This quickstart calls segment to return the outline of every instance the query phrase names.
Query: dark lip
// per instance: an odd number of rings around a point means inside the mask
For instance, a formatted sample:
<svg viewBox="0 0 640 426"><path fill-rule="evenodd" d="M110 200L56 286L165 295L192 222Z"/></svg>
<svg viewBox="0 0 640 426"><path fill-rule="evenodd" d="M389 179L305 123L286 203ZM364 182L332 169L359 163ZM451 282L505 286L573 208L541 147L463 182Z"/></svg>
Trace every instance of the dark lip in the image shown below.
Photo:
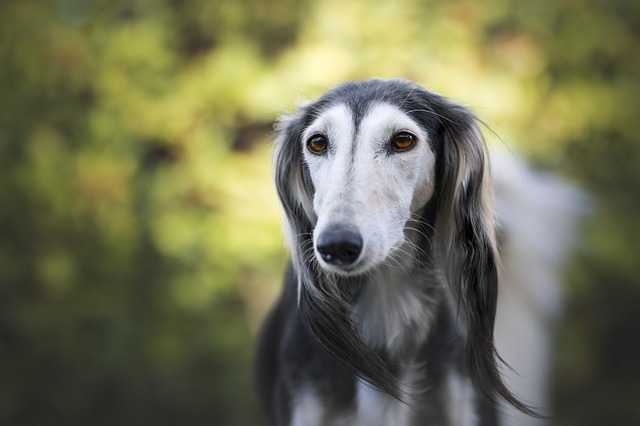
<svg viewBox="0 0 640 426"><path fill-rule="evenodd" d="M316 259L320 266L325 272L345 277L352 277L359 276L364 274L372 268L370 267L363 267L363 260L359 259L354 265L345 266L325 265L316 255Z"/></svg>

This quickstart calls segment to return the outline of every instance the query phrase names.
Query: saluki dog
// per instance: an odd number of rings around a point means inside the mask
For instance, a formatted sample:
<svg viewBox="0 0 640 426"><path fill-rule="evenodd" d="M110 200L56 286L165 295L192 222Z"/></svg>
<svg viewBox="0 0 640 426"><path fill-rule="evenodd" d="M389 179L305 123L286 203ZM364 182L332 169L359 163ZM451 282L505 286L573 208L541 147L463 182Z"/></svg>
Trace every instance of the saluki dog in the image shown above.
<svg viewBox="0 0 640 426"><path fill-rule="evenodd" d="M488 154L477 118L468 110L407 80L371 80L342 83L314 102L278 120L273 158L276 188L285 217L285 235L292 255L282 295L268 317L259 338L256 364L258 395L271 425L320 425L397 426L420 425L493 425L499 423L499 407L515 407L513 416L536 420L540 413L512 392L504 380L494 337L499 281L504 274L498 253L510 225L499 223Z"/></svg>

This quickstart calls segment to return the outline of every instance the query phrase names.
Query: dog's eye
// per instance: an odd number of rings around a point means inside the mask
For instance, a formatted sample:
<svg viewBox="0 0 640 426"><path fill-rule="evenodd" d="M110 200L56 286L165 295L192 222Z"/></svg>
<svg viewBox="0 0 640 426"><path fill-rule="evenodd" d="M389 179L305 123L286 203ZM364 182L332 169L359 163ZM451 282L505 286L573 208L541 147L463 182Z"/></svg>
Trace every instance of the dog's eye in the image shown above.
<svg viewBox="0 0 640 426"><path fill-rule="evenodd" d="M414 135L410 133L406 132L399 132L393 136L391 143L391 149L396 152L409 150L415 145L416 139Z"/></svg>
<svg viewBox="0 0 640 426"><path fill-rule="evenodd" d="M320 134L317 134L310 137L307 141L307 146L310 151L315 154L323 154L327 150L328 146L328 141L326 137Z"/></svg>

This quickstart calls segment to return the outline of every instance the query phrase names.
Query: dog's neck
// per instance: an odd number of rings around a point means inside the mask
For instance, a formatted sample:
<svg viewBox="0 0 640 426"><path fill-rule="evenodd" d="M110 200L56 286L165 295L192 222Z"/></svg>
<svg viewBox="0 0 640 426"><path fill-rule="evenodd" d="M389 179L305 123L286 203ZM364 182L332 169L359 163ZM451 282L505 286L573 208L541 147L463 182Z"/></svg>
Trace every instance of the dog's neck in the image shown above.
<svg viewBox="0 0 640 426"><path fill-rule="evenodd" d="M419 250L418 239L423 238L414 226L407 230L407 239L403 245L396 250L395 255L390 256L390 260L367 275L361 284L361 288L355 305L354 320L364 341L375 349L384 351L388 356L399 360L410 356L426 340L438 308L438 303L443 303L441 280L437 279L437 274L427 261L421 261L422 256L415 251Z"/></svg>

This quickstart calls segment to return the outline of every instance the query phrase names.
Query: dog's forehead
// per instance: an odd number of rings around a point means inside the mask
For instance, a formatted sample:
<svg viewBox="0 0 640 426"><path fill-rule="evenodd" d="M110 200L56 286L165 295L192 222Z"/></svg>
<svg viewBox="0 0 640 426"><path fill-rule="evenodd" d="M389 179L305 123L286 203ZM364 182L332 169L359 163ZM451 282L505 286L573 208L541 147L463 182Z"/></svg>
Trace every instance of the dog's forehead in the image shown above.
<svg viewBox="0 0 640 426"><path fill-rule="evenodd" d="M362 121L375 109L382 104L396 107L400 111L420 123L425 130L433 125L433 120L427 115L427 121L423 118L426 111L431 110L430 99L430 93L414 83L403 80L389 80L373 79L371 80L347 82L333 88L316 101L308 106L308 124L310 124L330 110L340 109L346 112L356 131L360 128Z"/></svg>
<svg viewBox="0 0 640 426"><path fill-rule="evenodd" d="M347 103L339 103L332 105L315 117L306 128L302 135L305 141L315 133L325 133L337 140L358 140L362 138L375 142L383 135L387 136L391 133L403 130L426 138L427 130L413 117L403 111L396 105L386 102L375 101L369 104L367 109L363 111L361 116L356 120L354 112Z"/></svg>
<svg viewBox="0 0 640 426"><path fill-rule="evenodd" d="M370 110L372 106L383 102L401 106L411 91L400 82L379 80L366 80L368 81L347 82L335 87L323 95L312 107L316 114L339 105L343 105L351 114L355 123L359 123L362 119Z"/></svg>

